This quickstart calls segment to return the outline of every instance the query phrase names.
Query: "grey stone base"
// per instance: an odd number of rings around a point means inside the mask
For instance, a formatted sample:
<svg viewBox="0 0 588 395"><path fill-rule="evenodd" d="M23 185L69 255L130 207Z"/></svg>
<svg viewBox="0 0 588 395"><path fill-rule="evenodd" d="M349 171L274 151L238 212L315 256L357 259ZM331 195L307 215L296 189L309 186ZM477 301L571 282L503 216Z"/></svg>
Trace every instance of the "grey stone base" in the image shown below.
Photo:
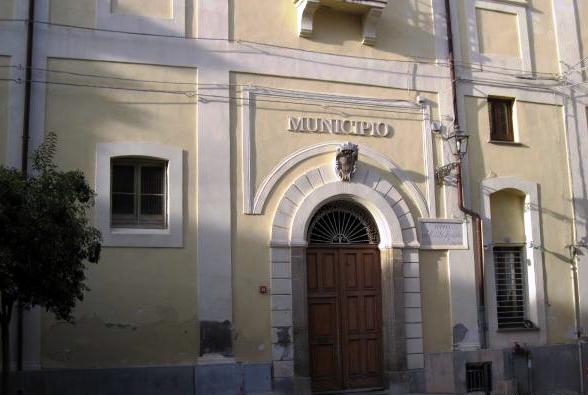
<svg viewBox="0 0 588 395"><path fill-rule="evenodd" d="M13 374L13 392L9 395L17 394L19 389L23 395L174 395L223 395L250 394L263 395L272 393L271 363L236 363L187 366L82 370L51 370L33 371Z"/></svg>
<svg viewBox="0 0 588 395"><path fill-rule="evenodd" d="M425 385L425 373L423 369L399 372L385 372L385 388L381 391L370 391L370 394L402 395L410 393L424 393ZM292 378L274 378L273 383L273 394L280 395L312 395L311 385L311 381L310 377L296 376ZM359 395L362 392L352 392Z"/></svg>
<svg viewBox="0 0 588 395"><path fill-rule="evenodd" d="M492 375L493 393L542 393L579 394L581 377L580 371L578 347L575 343L564 345L553 345L528 348L528 354L522 353L514 354L511 349L495 350L460 351L449 353L425 354L425 392L443 394L466 393L466 374L465 369L466 363L487 362L492 362ZM584 371L587 366L588 356L583 356L585 360Z"/></svg>

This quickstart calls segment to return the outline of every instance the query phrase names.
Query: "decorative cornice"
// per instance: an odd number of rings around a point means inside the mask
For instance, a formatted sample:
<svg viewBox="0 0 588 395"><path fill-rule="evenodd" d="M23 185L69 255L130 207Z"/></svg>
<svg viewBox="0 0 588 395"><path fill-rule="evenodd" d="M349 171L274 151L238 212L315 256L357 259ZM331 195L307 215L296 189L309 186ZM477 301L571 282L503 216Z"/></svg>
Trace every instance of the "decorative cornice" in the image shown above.
<svg viewBox="0 0 588 395"><path fill-rule="evenodd" d="M363 45L374 45L376 41L377 24L384 9L388 5L388 0L331 0L328 4L337 3L341 3L350 6L356 5L358 10L363 13ZM311 37L313 30L314 15L316 11L322 4L324 0L294 0L297 8L298 22L298 32L300 37Z"/></svg>

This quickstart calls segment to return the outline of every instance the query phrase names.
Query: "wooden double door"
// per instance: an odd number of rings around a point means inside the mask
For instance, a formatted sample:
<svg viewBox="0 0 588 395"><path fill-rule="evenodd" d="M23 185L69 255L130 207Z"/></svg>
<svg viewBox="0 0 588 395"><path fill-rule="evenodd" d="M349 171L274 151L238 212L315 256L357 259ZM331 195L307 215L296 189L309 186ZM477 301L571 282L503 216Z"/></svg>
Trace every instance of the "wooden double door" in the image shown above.
<svg viewBox="0 0 588 395"><path fill-rule="evenodd" d="M310 367L313 391L317 392L365 388L378 388L383 386L382 320L381 271L379 250L372 246L347 248L307 248L307 283Z"/></svg>

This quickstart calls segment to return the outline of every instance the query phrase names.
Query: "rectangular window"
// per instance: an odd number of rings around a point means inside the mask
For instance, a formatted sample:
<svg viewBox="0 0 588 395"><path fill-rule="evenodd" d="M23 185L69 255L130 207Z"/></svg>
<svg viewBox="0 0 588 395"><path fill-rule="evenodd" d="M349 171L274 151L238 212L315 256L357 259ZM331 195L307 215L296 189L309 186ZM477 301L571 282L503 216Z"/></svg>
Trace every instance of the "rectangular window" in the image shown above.
<svg viewBox="0 0 588 395"><path fill-rule="evenodd" d="M166 228L167 186L166 182L167 162L158 160L128 157L111 159L111 227L158 228Z"/></svg>
<svg viewBox="0 0 588 395"><path fill-rule="evenodd" d="M488 100L490 120L490 137L491 141L510 142L514 142L513 111L514 99L494 98L489 97Z"/></svg>
<svg viewBox="0 0 588 395"><path fill-rule="evenodd" d="M466 390L468 393L473 392L483 392L489 394L492 392L492 367L491 362L483 362L479 363L466 363Z"/></svg>
<svg viewBox="0 0 588 395"><path fill-rule="evenodd" d="M527 277L523 247L514 247L494 247L494 259L497 305L497 320L499 329L525 328L527 323L526 320L526 302L527 286L526 277Z"/></svg>

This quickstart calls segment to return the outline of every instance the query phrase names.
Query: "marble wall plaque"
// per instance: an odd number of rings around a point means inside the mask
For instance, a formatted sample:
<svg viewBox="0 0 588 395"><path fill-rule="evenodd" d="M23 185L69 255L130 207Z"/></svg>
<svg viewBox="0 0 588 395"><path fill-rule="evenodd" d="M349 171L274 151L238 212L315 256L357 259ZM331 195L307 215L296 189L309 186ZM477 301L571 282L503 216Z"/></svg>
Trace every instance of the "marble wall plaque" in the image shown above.
<svg viewBox="0 0 588 395"><path fill-rule="evenodd" d="M421 238L421 248L430 249L463 249L467 248L467 240L465 236L465 226L464 222L457 220L420 220Z"/></svg>

